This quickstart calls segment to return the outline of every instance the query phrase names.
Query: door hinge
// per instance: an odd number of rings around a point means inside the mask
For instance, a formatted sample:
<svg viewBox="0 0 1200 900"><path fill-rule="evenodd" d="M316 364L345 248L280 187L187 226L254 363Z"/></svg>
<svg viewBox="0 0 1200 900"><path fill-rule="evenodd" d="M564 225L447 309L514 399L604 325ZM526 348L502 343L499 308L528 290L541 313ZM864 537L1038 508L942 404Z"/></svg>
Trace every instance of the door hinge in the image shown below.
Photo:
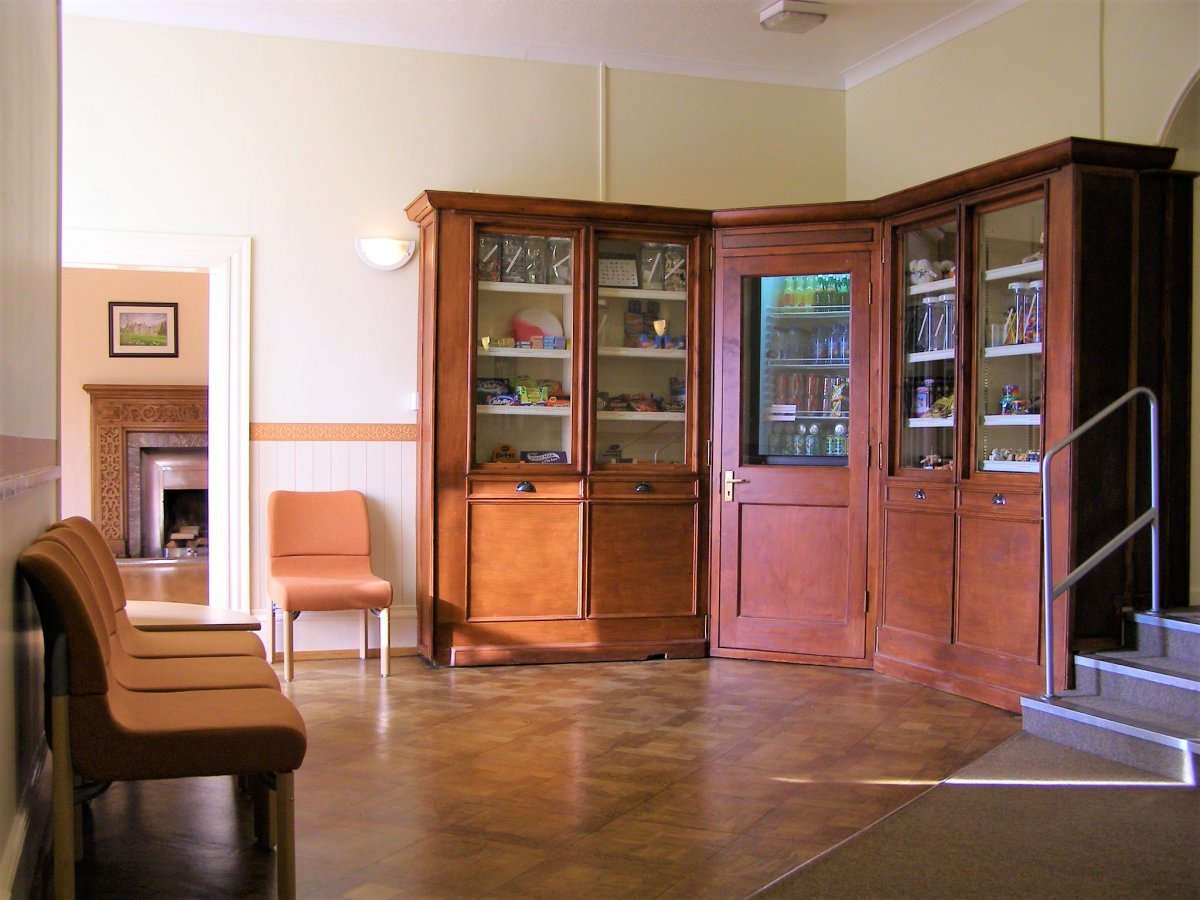
<svg viewBox="0 0 1200 900"><path fill-rule="evenodd" d="M869 282L868 285L868 305L873 305L873 283Z"/></svg>
<svg viewBox="0 0 1200 900"><path fill-rule="evenodd" d="M710 252L709 267L711 273L715 268L715 246L710 244Z"/></svg>
<svg viewBox="0 0 1200 900"><path fill-rule="evenodd" d="M877 459L877 468L882 470L883 454L883 449L881 440L878 444Z"/></svg>
<svg viewBox="0 0 1200 900"><path fill-rule="evenodd" d="M711 469L712 455L712 441L707 439L706 445L705 465L706 469Z"/></svg>
<svg viewBox="0 0 1200 900"><path fill-rule="evenodd" d="M875 628L875 643L874 650L877 654L879 650L879 638L880 626L877 625Z"/></svg>
<svg viewBox="0 0 1200 900"><path fill-rule="evenodd" d="M880 243L881 245L881 264L886 265L886 235L881 235Z"/></svg>

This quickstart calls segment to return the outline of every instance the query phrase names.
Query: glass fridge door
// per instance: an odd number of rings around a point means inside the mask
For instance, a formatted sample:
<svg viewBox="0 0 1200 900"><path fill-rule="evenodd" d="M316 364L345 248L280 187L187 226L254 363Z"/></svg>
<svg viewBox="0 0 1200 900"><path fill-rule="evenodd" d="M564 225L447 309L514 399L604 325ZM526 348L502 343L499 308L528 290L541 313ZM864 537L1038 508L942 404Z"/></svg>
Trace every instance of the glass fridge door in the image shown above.
<svg viewBox="0 0 1200 900"><path fill-rule="evenodd" d="M976 411L976 453L979 471L1033 473L1040 471L1043 382L1043 329L1045 318L1044 245L1044 200L1039 199L982 213L978 225L978 327L980 355Z"/></svg>
<svg viewBox="0 0 1200 900"><path fill-rule="evenodd" d="M857 334L852 334L850 308L851 274L845 271L742 278L743 357L747 369L743 374L743 459L746 463L809 466L847 466L850 426L850 377L852 353L858 350Z"/></svg>
<svg viewBox="0 0 1200 900"><path fill-rule="evenodd" d="M477 251L475 406L473 463L477 466L493 463L567 464L571 462L572 413L571 392L572 377L573 241L571 237L505 233L479 233Z"/></svg>
<svg viewBox="0 0 1200 900"><path fill-rule="evenodd" d="M958 300L956 267L958 230L954 219L905 231L902 240L903 261L898 354L899 465L901 469L948 470L954 467Z"/></svg>
<svg viewBox="0 0 1200 900"><path fill-rule="evenodd" d="M637 241L603 238L598 241L598 283L595 314L596 348L596 380L595 463L599 465L666 464L681 465L688 459L687 428L688 329L689 323L688 246L682 243Z"/></svg>

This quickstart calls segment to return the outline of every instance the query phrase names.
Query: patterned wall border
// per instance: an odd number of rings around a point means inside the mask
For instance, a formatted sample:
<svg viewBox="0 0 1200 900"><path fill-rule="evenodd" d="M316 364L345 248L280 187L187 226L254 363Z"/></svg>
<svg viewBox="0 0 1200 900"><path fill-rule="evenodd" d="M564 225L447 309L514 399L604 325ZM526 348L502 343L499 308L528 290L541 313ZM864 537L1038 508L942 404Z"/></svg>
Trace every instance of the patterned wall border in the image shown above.
<svg viewBox="0 0 1200 900"><path fill-rule="evenodd" d="M342 423L250 423L250 441L355 441L414 442L418 440L420 430L418 424L364 424Z"/></svg>

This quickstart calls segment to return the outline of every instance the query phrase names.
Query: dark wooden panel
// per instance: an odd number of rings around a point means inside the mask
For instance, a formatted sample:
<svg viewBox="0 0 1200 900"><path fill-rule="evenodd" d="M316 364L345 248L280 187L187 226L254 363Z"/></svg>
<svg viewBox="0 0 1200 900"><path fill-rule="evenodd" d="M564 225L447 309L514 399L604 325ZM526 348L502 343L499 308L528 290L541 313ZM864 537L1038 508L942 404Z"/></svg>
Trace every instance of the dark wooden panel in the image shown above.
<svg viewBox="0 0 1200 900"><path fill-rule="evenodd" d="M949 510L953 509L955 500L955 489L949 485L936 486L922 483L892 481L885 486L885 500L888 504L903 503L925 507Z"/></svg>
<svg viewBox="0 0 1200 900"><path fill-rule="evenodd" d="M949 643L952 636L955 520L952 512L940 514L891 509L884 509L884 525L882 623L884 628L910 631Z"/></svg>
<svg viewBox="0 0 1200 900"><path fill-rule="evenodd" d="M971 516L959 516L958 586L955 630L958 643L1036 663L1039 657L1040 618L1040 525L1036 522L1009 521Z"/></svg>
<svg viewBox="0 0 1200 900"><path fill-rule="evenodd" d="M666 498L695 497L698 495L698 483L694 479L682 480L647 479L606 480L592 479L590 483L590 496L595 498L631 500L648 500Z"/></svg>
<svg viewBox="0 0 1200 900"><path fill-rule="evenodd" d="M799 623L826 624L847 622L847 560L854 556L848 543L847 520L849 511L843 507L778 506L743 504L741 522L739 618L776 619Z"/></svg>
<svg viewBox="0 0 1200 900"><path fill-rule="evenodd" d="M548 496L557 498L582 497L582 483L578 478L558 480L533 477L526 479L512 477L501 479L491 479L473 478L469 480L469 497L476 498L525 500L537 500ZM531 490L518 490L518 485L527 485Z"/></svg>
<svg viewBox="0 0 1200 900"><path fill-rule="evenodd" d="M469 503L467 617L472 622L489 619L527 619L576 617L580 615L579 576L581 503L540 503L504 502Z"/></svg>
<svg viewBox="0 0 1200 900"><path fill-rule="evenodd" d="M796 247L809 245L834 244L871 243L875 236L873 227L845 227L838 229L801 229L781 231L763 231L743 230L719 232L719 245L722 250L774 247Z"/></svg>
<svg viewBox="0 0 1200 900"><path fill-rule="evenodd" d="M1040 516L1041 508L1041 494L1020 493L1005 489L991 490L973 490L959 489L959 510L984 514L1005 515L1016 515L1028 518Z"/></svg>
<svg viewBox="0 0 1200 900"><path fill-rule="evenodd" d="M690 616L696 612L695 578L697 543L697 507L695 503L635 503L599 503L591 505L589 514L590 570L588 615L594 618L624 616Z"/></svg>

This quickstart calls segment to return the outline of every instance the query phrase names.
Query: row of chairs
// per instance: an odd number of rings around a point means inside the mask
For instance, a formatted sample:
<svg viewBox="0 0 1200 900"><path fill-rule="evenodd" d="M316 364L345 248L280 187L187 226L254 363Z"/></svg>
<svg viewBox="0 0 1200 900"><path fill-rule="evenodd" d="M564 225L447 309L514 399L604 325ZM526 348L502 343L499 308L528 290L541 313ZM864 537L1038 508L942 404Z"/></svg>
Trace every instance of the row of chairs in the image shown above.
<svg viewBox="0 0 1200 900"><path fill-rule="evenodd" d="M18 568L32 588L42 625L46 657L46 724L52 759L53 862L55 897L74 897L77 807L116 781L235 775L250 785L254 801L255 844L276 847L278 897L295 897L294 771L302 764L307 747L307 731L298 710L283 694L258 638L247 632L146 632L135 628L128 618L119 569L100 531L86 518L74 517L55 524L19 556Z"/></svg>

